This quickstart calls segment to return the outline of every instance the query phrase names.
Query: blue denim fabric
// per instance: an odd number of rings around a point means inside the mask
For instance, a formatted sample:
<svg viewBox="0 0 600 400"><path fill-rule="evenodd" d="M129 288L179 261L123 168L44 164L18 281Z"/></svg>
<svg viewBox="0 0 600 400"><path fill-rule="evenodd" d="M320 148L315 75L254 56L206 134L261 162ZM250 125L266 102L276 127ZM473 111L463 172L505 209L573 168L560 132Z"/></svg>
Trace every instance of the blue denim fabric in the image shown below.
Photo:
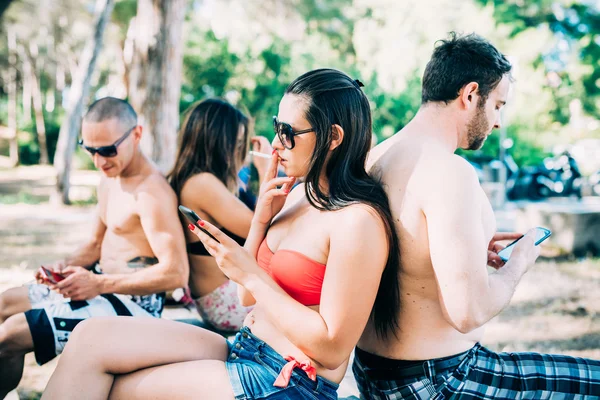
<svg viewBox="0 0 600 400"><path fill-rule="evenodd" d="M316 381L311 380L306 373L298 368L294 369L288 387L282 388L273 386L276 378L287 361L271 347L251 333L249 327L243 327L237 334L234 342L230 346L230 350L226 366L235 396L237 400L256 399L262 399L277 400L282 399L336 400L338 384L318 376Z"/></svg>

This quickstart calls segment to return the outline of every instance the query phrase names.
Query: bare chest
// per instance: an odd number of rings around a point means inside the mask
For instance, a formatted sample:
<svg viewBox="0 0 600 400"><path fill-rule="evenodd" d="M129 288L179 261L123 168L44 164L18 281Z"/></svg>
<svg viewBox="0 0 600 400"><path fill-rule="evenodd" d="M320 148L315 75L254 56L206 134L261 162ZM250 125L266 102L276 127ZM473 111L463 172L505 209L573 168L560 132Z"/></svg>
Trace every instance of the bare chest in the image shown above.
<svg viewBox="0 0 600 400"><path fill-rule="evenodd" d="M327 213L312 209L313 210L289 210L277 218L271 226L267 234L267 243L272 251L283 250L283 249L297 251L314 260L321 263L326 264L329 251L329 226L330 222Z"/></svg>
<svg viewBox="0 0 600 400"><path fill-rule="evenodd" d="M105 203L102 208L102 217L107 229L117 235L125 235L135 233L141 231L141 222L138 210L137 197L135 192L124 191L112 186L107 194L105 199Z"/></svg>

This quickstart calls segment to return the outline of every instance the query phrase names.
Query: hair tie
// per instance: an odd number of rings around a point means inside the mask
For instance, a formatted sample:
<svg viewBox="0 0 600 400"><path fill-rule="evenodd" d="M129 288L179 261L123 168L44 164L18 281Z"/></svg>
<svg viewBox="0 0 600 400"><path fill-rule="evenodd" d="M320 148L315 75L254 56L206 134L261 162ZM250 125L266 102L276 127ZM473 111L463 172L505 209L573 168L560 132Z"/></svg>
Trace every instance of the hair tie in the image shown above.
<svg viewBox="0 0 600 400"><path fill-rule="evenodd" d="M359 87L364 87L364 84L359 80L358 79L354 80L355 82L358 86Z"/></svg>

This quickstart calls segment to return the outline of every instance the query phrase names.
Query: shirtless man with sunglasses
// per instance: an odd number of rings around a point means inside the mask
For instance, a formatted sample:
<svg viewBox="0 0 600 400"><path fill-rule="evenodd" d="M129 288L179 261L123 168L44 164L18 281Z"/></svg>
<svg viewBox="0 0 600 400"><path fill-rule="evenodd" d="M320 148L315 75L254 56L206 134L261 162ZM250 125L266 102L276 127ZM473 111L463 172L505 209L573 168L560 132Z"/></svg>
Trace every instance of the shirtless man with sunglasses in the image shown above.
<svg viewBox="0 0 600 400"><path fill-rule="evenodd" d="M62 352L71 332L78 323L89 317L122 315L127 316L159 317L162 311L165 291L187 285L189 271L184 238L177 213L177 197L161 173L141 152L139 145L143 130L137 123L137 115L128 103L119 99L107 97L99 100L90 106L82 125L82 137L78 144L92 156L95 165L103 174L98 190L98 202L97 213L90 227L88 240L67 258L45 267L55 274L35 274L39 283L10 289L0 295L0 399L17 386L22 376L25 354L34 350L37 363L43 364ZM53 284L57 273L65 278Z"/></svg>

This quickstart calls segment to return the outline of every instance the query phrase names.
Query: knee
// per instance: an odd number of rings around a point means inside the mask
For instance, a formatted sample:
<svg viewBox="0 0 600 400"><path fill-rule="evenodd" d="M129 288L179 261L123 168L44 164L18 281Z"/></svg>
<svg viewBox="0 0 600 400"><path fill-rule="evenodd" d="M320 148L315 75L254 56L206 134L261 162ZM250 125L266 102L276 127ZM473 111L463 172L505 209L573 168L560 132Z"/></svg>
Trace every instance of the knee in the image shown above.
<svg viewBox="0 0 600 400"><path fill-rule="evenodd" d="M61 363L71 366L72 369L92 370L99 372L104 372L109 371L113 362L110 351L109 352L111 340L109 333L110 331L110 325L101 317L88 319L79 323L72 332L61 356Z"/></svg>
<svg viewBox="0 0 600 400"><path fill-rule="evenodd" d="M99 322L96 318L93 318L82 321L77 325L69 337L69 339L63 353L63 357L68 357L71 353L76 354L78 358L86 357L97 358L102 354L102 345L106 349L105 339L103 341L103 333L106 329L101 317Z"/></svg>
<svg viewBox="0 0 600 400"><path fill-rule="evenodd" d="M105 331L105 324L102 318L89 318L79 322L72 332L69 338L69 343L74 342L78 343L81 342L92 342L102 335L102 332Z"/></svg>
<svg viewBox="0 0 600 400"><path fill-rule="evenodd" d="M93 342L94 338L93 338L96 322L92 319L87 319L77 324L77 325L70 335L68 342L64 350L63 354L67 355L71 352L77 352L76 348L80 348L86 343Z"/></svg>
<svg viewBox="0 0 600 400"><path fill-rule="evenodd" d="M25 288L21 287L19 288L13 288L6 291L0 294L0 324L4 323L7 320L12 316L28 308L25 305L25 300L29 302L27 293Z"/></svg>
<svg viewBox="0 0 600 400"><path fill-rule="evenodd" d="M0 294L0 324L4 323L10 316L9 314L8 316L9 304L9 300L7 295L5 291L4 293Z"/></svg>

